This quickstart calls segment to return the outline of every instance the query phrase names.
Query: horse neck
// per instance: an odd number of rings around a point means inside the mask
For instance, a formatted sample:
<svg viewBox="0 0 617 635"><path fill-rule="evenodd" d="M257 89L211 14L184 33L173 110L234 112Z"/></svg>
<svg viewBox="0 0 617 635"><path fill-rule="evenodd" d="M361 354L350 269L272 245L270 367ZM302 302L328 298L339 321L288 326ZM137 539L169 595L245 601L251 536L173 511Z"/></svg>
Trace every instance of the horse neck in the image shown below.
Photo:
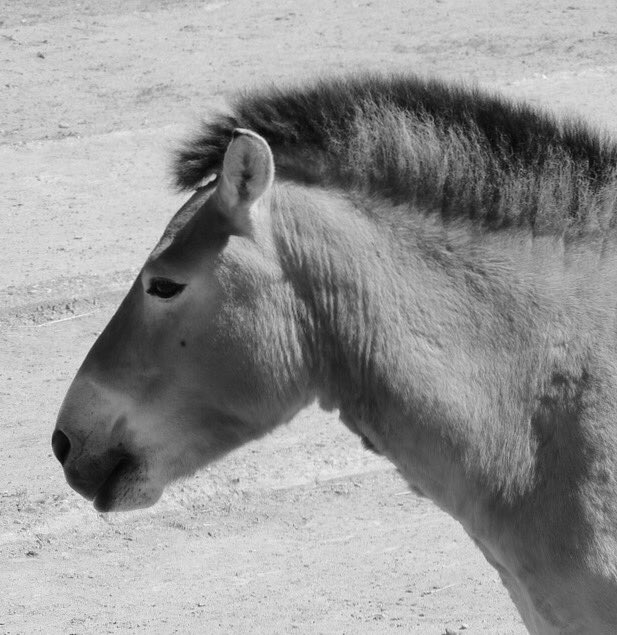
<svg viewBox="0 0 617 635"><path fill-rule="evenodd" d="M322 190L290 187L277 199L280 211L277 233L283 265L293 283L317 392L326 408L339 408L344 422L395 463L412 483L457 517L464 515L467 498L514 500L533 485L536 440L531 424L540 386L551 373L560 372L575 382L581 379L587 348L582 332L606 329L601 315L609 315L615 299L612 292L604 308L585 302L584 273L596 265L585 250L566 250L558 239L531 239L528 234L486 233L463 221L446 226L437 216L376 204L366 213L348 199Z"/></svg>

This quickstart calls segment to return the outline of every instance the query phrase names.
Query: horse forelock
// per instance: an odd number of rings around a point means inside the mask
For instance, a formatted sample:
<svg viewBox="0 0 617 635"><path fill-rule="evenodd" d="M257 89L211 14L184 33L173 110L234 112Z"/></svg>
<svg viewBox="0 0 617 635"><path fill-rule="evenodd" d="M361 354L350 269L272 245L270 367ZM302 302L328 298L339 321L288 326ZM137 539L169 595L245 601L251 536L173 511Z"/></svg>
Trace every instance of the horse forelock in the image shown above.
<svg viewBox="0 0 617 635"><path fill-rule="evenodd" d="M192 188L207 174L220 172L226 147L236 126L251 129L265 138L273 151L278 178L365 193L399 203L407 202L440 212L444 218L465 217L492 229L527 226L537 233L577 234L612 230L617 209L617 143L574 118L560 120L537 108L465 86L411 76L361 75L320 81L303 87L246 92L232 102L231 113L214 116L176 152L174 166L176 182L182 188Z"/></svg>

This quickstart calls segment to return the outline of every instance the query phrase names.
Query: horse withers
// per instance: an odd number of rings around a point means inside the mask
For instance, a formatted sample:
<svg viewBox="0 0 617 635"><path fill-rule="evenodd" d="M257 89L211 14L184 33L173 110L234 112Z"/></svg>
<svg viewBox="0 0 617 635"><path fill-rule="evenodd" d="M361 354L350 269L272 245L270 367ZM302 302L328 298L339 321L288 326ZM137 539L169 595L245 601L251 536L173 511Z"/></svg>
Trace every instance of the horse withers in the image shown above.
<svg viewBox="0 0 617 635"><path fill-rule="evenodd" d="M238 98L228 114L216 115L175 154L177 184L194 192L172 220L117 312L84 361L62 405L51 443L70 485L102 511L128 510L155 504L168 482L189 474L249 440L265 434L317 399L325 409L339 409L342 422L395 464L410 484L458 520L497 570L531 633L617 633L617 236L617 144L574 120L560 120L530 107L472 89L409 76L365 76L322 81L306 87L250 93Z"/></svg>

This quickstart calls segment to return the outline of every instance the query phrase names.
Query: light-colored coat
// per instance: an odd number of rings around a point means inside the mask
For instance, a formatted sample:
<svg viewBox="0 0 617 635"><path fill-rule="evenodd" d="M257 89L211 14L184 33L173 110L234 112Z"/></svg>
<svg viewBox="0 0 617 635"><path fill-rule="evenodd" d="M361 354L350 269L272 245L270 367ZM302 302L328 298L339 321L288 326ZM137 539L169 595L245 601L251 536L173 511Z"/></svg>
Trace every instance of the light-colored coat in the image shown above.
<svg viewBox="0 0 617 635"><path fill-rule="evenodd" d="M305 91L250 97L236 107L236 117L218 119L178 155L178 181L189 187L212 172L218 177L197 190L174 218L118 311L85 360L63 404L52 443L71 485L103 510L130 509L155 503L170 480L185 475L282 423L317 398L326 409L339 409L342 422L395 464L411 486L458 519L500 575L531 633L617 633L617 252L613 230L616 197L614 146L575 124L559 125L544 115L476 93L410 79L395 91L388 80L358 78ZM309 125L309 109L335 108L337 94L350 111ZM279 104L294 105L297 118L285 122ZM426 101L404 106L424 89ZM470 111L459 122L461 103Z"/></svg>

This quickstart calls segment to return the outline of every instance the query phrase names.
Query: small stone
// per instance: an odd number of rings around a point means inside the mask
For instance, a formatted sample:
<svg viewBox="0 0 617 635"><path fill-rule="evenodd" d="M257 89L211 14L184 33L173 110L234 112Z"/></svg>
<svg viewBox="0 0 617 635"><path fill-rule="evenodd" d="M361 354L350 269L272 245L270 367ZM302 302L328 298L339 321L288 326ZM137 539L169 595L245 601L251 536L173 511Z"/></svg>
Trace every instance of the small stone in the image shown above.
<svg viewBox="0 0 617 635"><path fill-rule="evenodd" d="M459 628L459 630L466 630L470 627L465 623L462 623Z"/></svg>

